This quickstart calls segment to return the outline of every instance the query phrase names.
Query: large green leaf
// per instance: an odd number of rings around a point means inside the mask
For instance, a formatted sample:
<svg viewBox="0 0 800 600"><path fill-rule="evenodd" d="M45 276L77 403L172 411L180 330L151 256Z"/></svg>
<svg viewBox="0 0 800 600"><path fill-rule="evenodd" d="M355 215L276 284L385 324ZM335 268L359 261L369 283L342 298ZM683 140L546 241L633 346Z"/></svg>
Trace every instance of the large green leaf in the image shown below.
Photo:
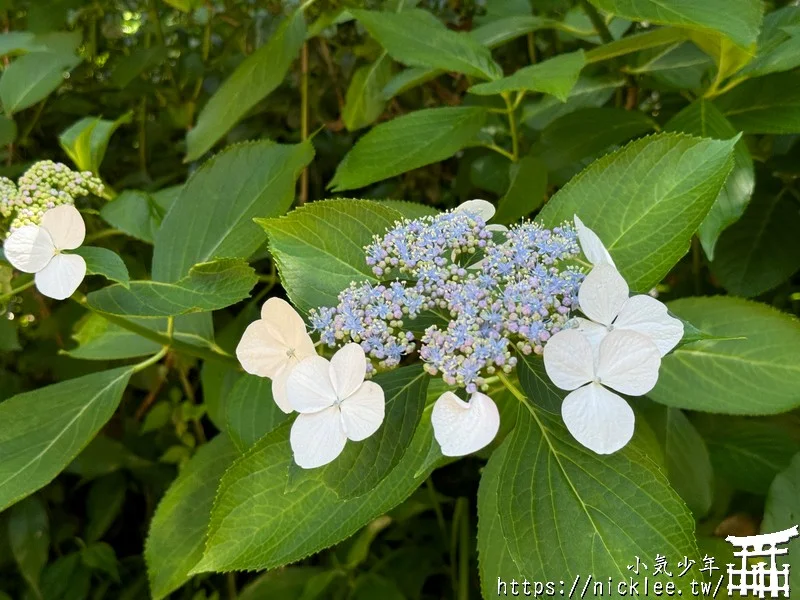
<svg viewBox="0 0 800 600"><path fill-rule="evenodd" d="M341 499L318 478L311 478L295 490L284 493L291 456L288 423L267 435L242 457L235 462L222 479L212 513L205 554L193 572L268 569L296 561L346 538L372 520L400 503L425 480L432 467L422 468L433 437L427 410L409 448L390 474L365 495L352 499Z"/></svg>
<svg viewBox="0 0 800 600"><path fill-rule="evenodd" d="M590 0L592 4L605 11L631 20L646 21L659 24L680 26L703 31L721 32L739 46L746 48L756 43L761 23L761 3L757 0L704 0L700 2L693 0Z"/></svg>
<svg viewBox="0 0 800 600"><path fill-rule="evenodd" d="M394 59L409 66L424 67L458 72L486 79L494 79L502 76L502 69L494 62L488 49L467 34L451 31L429 12L419 9L411 9L400 12L384 12L361 10L350 10L353 15L384 48Z"/></svg>
<svg viewBox="0 0 800 600"><path fill-rule="evenodd" d="M283 285L295 306L303 312L315 307L336 305L338 294L353 281L377 281L365 261L364 247L370 243L374 235L383 233L402 217L399 212L380 203L364 200L329 200L304 206L279 219L257 220L267 232L272 255L278 266Z"/></svg>
<svg viewBox="0 0 800 600"><path fill-rule="evenodd" d="M511 75L495 81L475 85L469 89L470 93L481 95L490 95L522 90L550 94L564 102L577 81L581 70L586 63L582 49L574 52L560 55L540 63L521 68Z"/></svg>
<svg viewBox="0 0 800 600"><path fill-rule="evenodd" d="M195 265L186 277L173 284L154 281L133 281L127 287L120 284L107 287L87 295L88 304L95 310L105 313L125 317L164 317L211 311L227 307L248 297L250 292L257 282L257 277L253 269L240 259L223 259Z"/></svg>
<svg viewBox="0 0 800 600"><path fill-rule="evenodd" d="M0 511L47 484L72 461L91 440L116 410L133 370L127 367L92 374L43 387L37 390L20 394L0 403L0 467Z"/></svg>
<svg viewBox="0 0 800 600"><path fill-rule="evenodd" d="M800 213L794 200L787 191L771 194L765 191L757 194L740 221L724 232L719 241L716 255L711 267L714 274L722 285L733 294L750 297L759 295L779 285L800 269L800 244L796 243L800 228Z"/></svg>
<svg viewBox="0 0 800 600"><path fill-rule="evenodd" d="M594 48L586 53L586 63L600 62L628 54L654 48L673 45L685 41L687 37L685 32L678 28L666 27L661 27L621 38Z"/></svg>
<svg viewBox="0 0 800 600"><path fill-rule="evenodd" d="M224 417L225 429L236 447L240 452L244 452L256 443L259 439L285 421L288 417L275 403L272 393L272 380L244 373L236 382L224 402Z"/></svg>
<svg viewBox="0 0 800 600"><path fill-rule="evenodd" d="M461 106L418 110L378 125L361 138L340 163L329 186L338 191L359 188L450 157L473 141L483 125L488 114L486 108Z"/></svg>
<svg viewBox="0 0 800 600"><path fill-rule="evenodd" d="M652 402L643 402L636 405L644 410L643 411L663 450L668 477L671 485L683 499L698 519L704 517L711 508L714 489L714 473L708 450L703 439L684 413L679 409L662 406Z"/></svg>
<svg viewBox="0 0 800 600"><path fill-rule="evenodd" d="M574 178L546 204L538 219L548 226L554 226L577 215L596 232L608 248L620 271L634 290L646 291L659 282L688 250L691 238L714 202L732 166L735 140L719 141L674 134L660 134L634 141L621 149L596 161Z"/></svg>
<svg viewBox="0 0 800 600"><path fill-rule="evenodd" d="M386 101L383 95L383 90L392 76L392 62L388 54L383 53L374 63L360 67L353 74L346 94L345 105L342 111L342 119L348 130L353 131L371 124L378 118L385 109Z"/></svg>
<svg viewBox="0 0 800 600"><path fill-rule="evenodd" d="M267 141L232 146L205 163L187 182L165 218L155 237L155 247L153 261L153 278L160 281L174 282L185 276L193 265L219 258L248 258L265 242L263 232L251 221L256 217L271 217L283 214L293 202L296 178L314 156L313 146L308 142L296 145L278 145Z"/></svg>
<svg viewBox="0 0 800 600"><path fill-rule="evenodd" d="M784 134L800 132L800 72L785 72L745 81L727 93L715 100L715 104L737 130L747 133Z"/></svg>
<svg viewBox="0 0 800 600"><path fill-rule="evenodd" d="M144 555L147 563L152 596L157 600L165 597L189 580L189 570L202 558L206 530L217 487L224 473L238 455L236 448L226 436L220 435L201 448L183 469L160 502L151 522Z"/></svg>
<svg viewBox="0 0 800 600"><path fill-rule="evenodd" d="M383 387L386 403L386 412L384 422L376 433L360 443L348 442L343 452L335 461L321 469L314 476L321 479L343 499L364 495L373 489L390 473L402 458L413 438L424 409L428 382L431 378L418 366L411 366L375 376L373 381Z"/></svg>
<svg viewBox="0 0 800 600"><path fill-rule="evenodd" d="M789 465L792 458L800 449L800 428L796 419L790 416L768 417L748 417L721 415L695 414L692 421L707 445L717 478L733 489L761 495L766 494L775 476Z"/></svg>
<svg viewBox="0 0 800 600"><path fill-rule="evenodd" d="M132 113L128 112L114 121L106 120L96 117L86 117L78 121L62 132L59 136L59 143L75 165L82 171L88 171L97 174L102 163L109 142L114 132L122 125L131 122Z"/></svg>
<svg viewBox="0 0 800 600"><path fill-rule="evenodd" d="M103 316L91 313L77 327L72 336L79 346L66 352L74 358L89 360L112 360L129 358L154 354L160 350L161 346L158 342L145 338L108 321Z"/></svg>
<svg viewBox="0 0 800 600"><path fill-rule="evenodd" d="M4 70L0 79L0 101L6 114L11 115L37 103L45 98L58 87L64 80L64 73L70 71L80 63L81 59L72 54L66 53L44 52L36 52L19 57L15 60Z"/></svg>
<svg viewBox="0 0 800 600"><path fill-rule="evenodd" d="M194 127L187 135L187 160L196 160L206 152L223 136L254 106L280 85L298 54L306 38L306 25L302 10L297 10L283 22L265 45L246 58L220 87L203 108Z"/></svg>
<svg viewBox="0 0 800 600"><path fill-rule="evenodd" d="M761 529L761 533L772 533L795 527L800 521L800 452L794 458L790 466L776 477L769 489ZM788 586L795 590L800 588L800 570L795 566L800 564L800 544L796 538L788 545L788 554L781 559L784 563L795 567L790 573Z"/></svg>
<svg viewBox="0 0 800 600"><path fill-rule="evenodd" d="M734 167L708 214L698 229L698 236L709 259L714 259L716 244L722 231L741 217L752 195L755 185L755 176L753 162L744 139L736 144L734 155ZM692 103L669 121L664 128L669 131L676 131L716 139L731 139L739 133L734 128L713 104L701 98Z"/></svg>
<svg viewBox="0 0 800 600"><path fill-rule="evenodd" d="M482 472L478 494L478 519L477 546L481 589L484 598L494 598L498 593L498 580L508 583L513 579L521 582L525 578L511 556L507 542L502 530L498 508L498 492L501 481L501 468L505 461L509 442L508 438L491 456Z"/></svg>
<svg viewBox="0 0 800 600"><path fill-rule="evenodd" d="M546 192L548 180L547 173L547 168L543 161L533 156L525 156L518 161L509 165L509 186L498 202L497 212L493 219L497 223L511 223L527 216L542 205L546 198Z"/></svg>
<svg viewBox="0 0 800 600"><path fill-rule="evenodd" d="M521 119L528 126L537 130L542 129L559 117L582 108L603 106L614 94L615 90L623 86L625 82L621 77L595 77L581 76L571 91L566 102L562 102L553 96L543 96L535 100L523 104Z"/></svg>
<svg viewBox="0 0 800 600"><path fill-rule="evenodd" d="M658 384L649 396L658 402L680 408L730 414L770 414L788 411L800 405L800 364L796 359L800 354L800 322L795 318L765 305L731 297L682 298L669 303L669 309L678 316L690 322L702 331L725 339L700 341L680 347L662 360Z"/></svg>
<svg viewBox="0 0 800 600"><path fill-rule="evenodd" d="M512 559L526 577L533 581L573 581L578 574L583 578L590 574L598 581L604 581L609 577L638 580L646 576L645 571L638 577L626 568L638 557L650 557L659 554L674 558L697 557L693 520L686 507L669 485L659 466L645 454L635 441L612 455L600 456L578 444L566 429L560 417L535 409L521 407L517 425L509 440L501 470L496 500L500 524ZM676 582L676 587L688 587L688 581Z"/></svg>

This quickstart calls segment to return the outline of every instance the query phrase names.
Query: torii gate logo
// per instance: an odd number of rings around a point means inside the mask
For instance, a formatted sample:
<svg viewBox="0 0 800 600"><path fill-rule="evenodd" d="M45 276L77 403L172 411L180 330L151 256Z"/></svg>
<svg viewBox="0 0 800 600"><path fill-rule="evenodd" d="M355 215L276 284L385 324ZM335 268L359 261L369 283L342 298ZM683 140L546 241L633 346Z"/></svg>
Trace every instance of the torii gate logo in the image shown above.
<svg viewBox="0 0 800 600"><path fill-rule="evenodd" d="M773 533L742 537L734 536L726 536L726 541L739 548L733 555L741 558L741 566L737 569L735 564L728 562L728 594L732 596L735 591L741 596L753 595L763 599L767 596L774 598L781 597L788 598L790 594L789 583L790 565L786 561L779 567L777 557L788 554L788 550L785 546L791 540L799 535L797 526ZM769 558L769 563L762 561L753 563L750 558Z"/></svg>

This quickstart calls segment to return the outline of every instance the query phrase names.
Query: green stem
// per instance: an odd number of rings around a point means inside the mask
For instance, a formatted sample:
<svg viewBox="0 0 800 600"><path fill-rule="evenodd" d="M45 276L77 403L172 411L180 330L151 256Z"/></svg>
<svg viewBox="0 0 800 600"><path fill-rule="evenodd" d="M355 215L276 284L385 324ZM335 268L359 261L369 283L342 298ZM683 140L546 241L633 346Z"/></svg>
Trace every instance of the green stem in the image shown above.
<svg viewBox="0 0 800 600"><path fill-rule="evenodd" d="M483 144L483 146L496 152L504 156L513 162L516 162L513 154L500 147L495 144Z"/></svg>
<svg viewBox="0 0 800 600"><path fill-rule="evenodd" d="M510 159L513 162L517 162L519 158L519 138L515 112L516 105L511 102L510 95L508 92L501 94L506 104L508 114L509 130L512 140L512 151Z"/></svg>
<svg viewBox="0 0 800 600"><path fill-rule="evenodd" d="M498 371L497 376L503 384L520 402L524 404L530 409L526 395L510 380L508 378L502 371Z"/></svg>
<svg viewBox="0 0 800 600"><path fill-rule="evenodd" d="M463 501L463 508L461 512L459 551L459 571L458 600L469 600L469 549L470 539L468 502L467 498L458 498L457 503Z"/></svg>
<svg viewBox="0 0 800 600"><path fill-rule="evenodd" d="M155 364L161 360L166 355L169 350L169 346L164 345L160 351L144 361L137 364L133 367L133 372L139 372Z"/></svg>
<svg viewBox="0 0 800 600"><path fill-rule="evenodd" d="M6 294L0 295L0 302L7 300L24 291L35 285L35 280L31 279L30 281L18 287L13 289Z"/></svg>
<svg viewBox="0 0 800 600"><path fill-rule="evenodd" d="M105 229L86 236L83 244L88 244L96 241L102 239L119 235L125 235L122 231L117 229L109 228L110 229Z"/></svg>
<svg viewBox="0 0 800 600"><path fill-rule="evenodd" d="M167 48L158 10L155 0L150 0L149 5L149 13L154 23L159 44L166 50ZM169 58L164 61L165 70L169 79L179 99L180 97L180 92Z"/></svg>
<svg viewBox="0 0 800 600"><path fill-rule="evenodd" d="M583 9L587 14L595 29L604 43L612 42L614 38L602 17L595 7L588 2L588 0L581 0L581 5Z"/></svg>
<svg viewBox="0 0 800 600"><path fill-rule="evenodd" d="M426 481L426 488L436 516L437 523L441 533L443 541L447 539L447 528L440 502L437 497L437 493L429 477Z"/></svg>

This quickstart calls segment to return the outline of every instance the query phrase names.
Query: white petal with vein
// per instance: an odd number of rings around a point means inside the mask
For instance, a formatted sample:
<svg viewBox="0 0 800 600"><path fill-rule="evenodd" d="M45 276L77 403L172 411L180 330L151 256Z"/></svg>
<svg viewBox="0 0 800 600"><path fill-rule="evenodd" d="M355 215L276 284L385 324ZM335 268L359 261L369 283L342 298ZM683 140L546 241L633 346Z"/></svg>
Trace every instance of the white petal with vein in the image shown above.
<svg viewBox="0 0 800 600"><path fill-rule="evenodd" d="M578 293L579 304L582 312L592 320L607 326L610 325L628 299L629 289L624 279L612 265L602 264L593 268L581 284Z"/></svg>
<svg viewBox="0 0 800 600"><path fill-rule="evenodd" d="M331 407L322 411L310 414L300 414L292 425L290 436L290 444L292 448L295 462L302 468L310 469L322 466L331 462L342 452L347 441L340 419L339 408Z"/></svg>
<svg viewBox="0 0 800 600"><path fill-rule="evenodd" d="M589 228L579 219L577 215L574 215L574 221L580 246L585 256L590 263L594 265L606 264L615 265L607 249L595 232Z"/></svg>
<svg viewBox="0 0 800 600"><path fill-rule="evenodd" d="M60 250L71 250L79 247L85 239L85 224L79 212L74 206L65 204L49 210L42 216L41 227L47 230L51 237L55 246Z"/></svg>
<svg viewBox="0 0 800 600"><path fill-rule="evenodd" d="M661 360L659 350L650 339L638 333L627 330L614 330L605 337L599 346L597 364L597 375L599 382L622 393L634 396L644 395L652 389L657 382Z"/></svg>
<svg viewBox="0 0 800 600"><path fill-rule="evenodd" d="M472 395L469 402L465 402L451 392L444 392L434 404L431 418L435 438L441 447L442 453L446 456L463 456L477 451L489 444L495 437L499 429L500 419L497 407L490 397L478 392Z"/></svg>
<svg viewBox="0 0 800 600"><path fill-rule="evenodd" d="M13 267L25 273L35 273L43 269L48 264L55 254L55 246L48 232L41 227L30 225L18 228L5 240L3 248L6 258Z"/></svg>
<svg viewBox="0 0 800 600"><path fill-rule="evenodd" d="M644 335L652 340L658 348L661 356L665 355L677 345L683 336L684 331L682 322L668 314L667 308L662 302L648 295L639 295L629 298L623 306L614 324L614 328L631 330Z"/></svg>
<svg viewBox="0 0 800 600"><path fill-rule="evenodd" d="M567 329L557 333L550 338L544 348L544 364L546 372L556 386L565 390L573 390L590 381L594 378L594 360L592 348L587 338L577 330Z"/></svg>
<svg viewBox="0 0 800 600"><path fill-rule="evenodd" d="M562 403L562 417L569 431L577 441L598 454L610 454L624 447L633 436L635 419L633 411L624 399L595 382L570 393Z"/></svg>
<svg viewBox="0 0 800 600"><path fill-rule="evenodd" d="M40 293L53 299L62 300L71 296L78 288L86 274L86 264L84 258L78 255L61 253L54 256L44 269L35 274L35 284Z"/></svg>
<svg viewBox="0 0 800 600"><path fill-rule="evenodd" d="M291 371L286 382L286 393L291 407L301 413L317 412L334 405L337 399L330 377L330 363L322 357L316 355L302 359Z"/></svg>
<svg viewBox="0 0 800 600"><path fill-rule="evenodd" d="M330 378L338 398L343 400L355 392L365 379L366 369L366 357L362 348L357 343L348 343L336 352L330 362Z"/></svg>
<svg viewBox="0 0 800 600"><path fill-rule="evenodd" d="M361 441L371 436L380 428L385 416L385 401L383 389L377 384L371 381L365 381L355 392L344 400L340 405L342 422L347 438L353 441Z"/></svg>

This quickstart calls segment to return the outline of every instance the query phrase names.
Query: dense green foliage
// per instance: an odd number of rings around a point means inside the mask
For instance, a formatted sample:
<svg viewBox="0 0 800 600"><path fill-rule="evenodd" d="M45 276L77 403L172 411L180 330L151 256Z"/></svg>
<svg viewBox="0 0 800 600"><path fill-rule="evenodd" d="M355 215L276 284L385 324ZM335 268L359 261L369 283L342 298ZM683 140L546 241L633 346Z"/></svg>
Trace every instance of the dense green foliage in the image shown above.
<svg viewBox="0 0 800 600"><path fill-rule="evenodd" d="M496 598L497 580L572 581L576 575L627 578L636 556L651 565L657 554L698 562L675 586L686 591L707 553L723 566L733 558L723 537L789 528L797 522L800 481L800 193L800 7L780 0L496 0L440 2L413 0L270 2L221 0L0 0L0 175L16 182L37 161L52 160L100 177L106 189L76 202L87 224L87 278L70 300L54 301L37 292L31 275L0 264L0 600L271 599L414 600ZM288 417L275 406L269 381L243 372L233 352L244 330L270 295L289 299L300 312L331 304L351 281L378 281L364 261L363 247L401 218L430 215L479 196L497 205L495 222L509 224L529 216L550 227L579 216L602 238L633 292L656 291L686 328L682 345L663 359L659 381L648 397L635 399L636 435L621 452L597 456L571 438L559 415L563 392L551 385L537 356L521 361L510 386L488 390L501 412L501 431L490 446L462 460L445 459L432 435L430 412L444 385L411 363L375 377L387 397L384 427L325 467L305 472L292 462ZM794 588L800 590L800 540L791 549ZM1 214L0 234L4 238L12 218Z"/></svg>

